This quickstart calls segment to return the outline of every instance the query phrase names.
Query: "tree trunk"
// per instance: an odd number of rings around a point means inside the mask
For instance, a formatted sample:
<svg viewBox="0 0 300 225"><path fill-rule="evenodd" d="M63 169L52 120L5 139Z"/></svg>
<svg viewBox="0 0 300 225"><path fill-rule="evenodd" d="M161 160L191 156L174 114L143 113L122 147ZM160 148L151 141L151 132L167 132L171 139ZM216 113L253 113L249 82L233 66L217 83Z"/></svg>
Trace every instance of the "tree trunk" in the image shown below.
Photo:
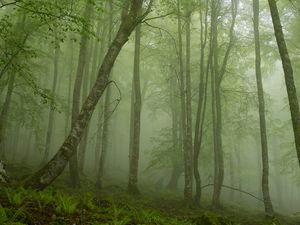
<svg viewBox="0 0 300 225"><path fill-rule="evenodd" d="M186 112L186 101L185 84L185 80L183 64L183 51L182 30L182 25L181 12L180 8L181 8L180 0L177 0L177 6L178 34L178 47L179 51L178 53L179 67L179 71L180 91L181 113L181 126L182 142L183 152L185 153L187 149L186 142L187 144L187 133ZM185 182L185 186L187 185L186 184L188 180L188 176L186 172L187 171L187 167L185 166L184 170ZM187 196L188 192L186 192L187 187L185 187L184 196L184 197L187 201L189 200L189 196ZM184 159L184 165L187 165L186 164L185 159ZM186 158L187 154L185 154L184 158L185 158Z"/></svg>
<svg viewBox="0 0 300 225"><path fill-rule="evenodd" d="M209 68L211 61L211 49L210 49L206 75L205 72L205 68L204 64L205 56L205 50L207 42L207 27L208 5L208 1L206 1L206 6L205 21L203 25L203 14L201 9L200 12L200 21L201 29L200 40L201 44L200 67L200 75L199 92L197 112L196 119L195 129L194 144L194 173L196 189L195 198L195 204L200 207L201 193L201 179L199 169L199 158L200 150L202 142L203 130L205 114L206 110L207 90Z"/></svg>
<svg viewBox="0 0 300 225"><path fill-rule="evenodd" d="M79 58L76 77L73 91L72 112L72 128L75 126L77 117L78 117L80 110L80 97L81 93L82 81L86 64L86 59L88 42L88 38L87 34L83 33L81 39L80 45ZM75 150L75 154L73 154L70 160L69 164L71 184L72 187L75 188L80 186L79 169L78 164L78 160L77 147ZM92 4L88 1L87 0L84 14L84 18L89 22L90 18L92 11ZM85 28L83 26L82 31L83 32L84 32Z"/></svg>
<svg viewBox="0 0 300 225"><path fill-rule="evenodd" d="M97 170L98 172L100 162L99 162L101 150L102 141L103 127L103 123L104 105L102 104L103 100L100 104L100 106L98 110L97 129L97 136L95 148L95 171L97 174ZM103 38L101 41L99 56L99 61L102 62L104 54L106 42L105 43L106 29L106 25L104 25L104 26L102 29L101 35ZM96 67L95 64L94 62L94 66Z"/></svg>
<svg viewBox="0 0 300 225"><path fill-rule="evenodd" d="M218 80L218 69L219 71L218 64L218 42L217 38L218 32L217 26L218 8L216 1L217 0L213 0L211 4L211 27L212 43L212 47L213 61L211 71L211 76L212 104L212 117L213 125L214 147L214 180L213 203L212 201L213 207L218 208L220 205L220 197L222 182L222 177L220 173L220 154L219 154L221 150L219 149L220 145L218 143L218 136L219 134L217 128L218 119L217 118L217 111L216 107L217 101L217 96L218 86L217 88Z"/></svg>
<svg viewBox="0 0 300 225"><path fill-rule="evenodd" d="M299 104L297 96L297 93L294 80L293 70L291 62L286 44L278 11L277 4L275 0L268 0L272 18L275 34L283 66L285 77L285 82L286 84L289 103L290 108L294 134L296 149L298 160L300 166L300 115Z"/></svg>
<svg viewBox="0 0 300 225"><path fill-rule="evenodd" d="M71 104L72 94L72 77L73 73L74 59L73 53L74 53L73 41L71 39L70 43L70 47L71 55L69 64L70 64L69 80L68 87L68 99L67 106L66 117L65 132L65 136L67 136L70 128L70 119L72 103Z"/></svg>
<svg viewBox="0 0 300 225"><path fill-rule="evenodd" d="M49 110L48 125L47 131L46 138L45 150L42 162L43 166L46 163L49 157L50 152L51 148L52 135L53 131L55 116L55 112L54 107L55 106L51 105ZM59 55L60 48L58 39L57 35L57 31L55 29L54 33L55 39L54 43L55 47L54 54L54 73L53 77L52 88L51 90L54 95L56 94L57 84L58 73Z"/></svg>
<svg viewBox="0 0 300 225"><path fill-rule="evenodd" d="M178 95L177 91L179 86L178 85L177 78L173 74L170 65L170 71L171 77L169 78L170 82L169 90L170 94L170 107L172 119L172 139L174 152L174 156L172 162L172 168L171 177L167 187L169 190L176 191L178 187L178 181L183 171L182 164L181 159L182 161L180 145L179 128L179 121L178 106L177 95Z"/></svg>
<svg viewBox="0 0 300 225"><path fill-rule="evenodd" d="M13 92L15 80L15 72L14 72L10 75L9 80L8 87L6 97L1 111L0 118L0 158L3 160L5 160L6 156L5 149L5 140L7 125L8 113L10 108L11 100Z"/></svg>
<svg viewBox="0 0 300 225"><path fill-rule="evenodd" d="M141 20L143 19L136 14L141 9L143 1L141 0L131 0L130 8L128 13L124 13L122 19L120 27L114 40L108 50L100 67L96 81L89 95L85 101L79 114L68 136L58 151L50 161L50 162L37 172L25 183L25 187L29 187L40 190L43 189L49 185L61 174L72 155L76 154L76 149L82 137L83 132L91 118L94 110L105 89L109 83L109 75L114 63L122 48L128 40L129 36L137 25Z"/></svg>
<svg viewBox="0 0 300 225"><path fill-rule="evenodd" d="M130 103L134 105L133 108L133 125L132 146L131 155L129 163L129 170L128 189L129 194L139 194L138 184L138 165L139 161L140 143L140 138L141 116L141 109L142 101L141 97L140 76L140 57L141 35L141 25L136 26L135 40L135 44L134 67L133 79L134 95L134 102Z"/></svg>
<svg viewBox="0 0 300 225"><path fill-rule="evenodd" d="M98 189L102 189L103 183L104 174L105 166L107 155L109 139L110 128L110 124L109 122L111 115L110 107L111 101L111 86L108 86L106 90L104 106L104 117L102 134L101 151L102 149L100 156L98 172L97 177L96 186ZM113 26L113 8L112 1L110 1L109 4L109 12L110 10L109 17L109 22L108 43L110 44L112 39L112 35L113 31L112 32Z"/></svg>
<svg viewBox="0 0 300 225"><path fill-rule="evenodd" d="M215 162L215 167L214 188L213 199L212 203L214 208L218 208L220 205L220 201L221 191L223 183L224 177L224 158L223 154L222 133L222 113L221 90L221 86L226 70L230 54L232 49L234 45L234 29L236 21L237 11L237 0L231 0L231 8L232 20L229 35L230 40L225 53L221 67L219 69L219 58L218 35L218 20L220 4L216 0L212 0L212 16L211 22L212 26L211 28L213 37L212 38L213 63L212 68L212 106L214 142Z"/></svg>
<svg viewBox="0 0 300 225"><path fill-rule="evenodd" d="M190 3L188 3L186 15L187 22L186 27L186 129L186 148L184 152L185 181L184 194L186 202L192 202L193 196L193 156L192 123L192 110L191 77L190 69L191 65L190 60L191 55L190 51L191 39L191 33L190 29L191 23L191 14Z"/></svg>
<svg viewBox="0 0 300 225"><path fill-rule="evenodd" d="M90 45L88 48L86 59L85 72L84 70L85 78L83 82L82 91L81 99L82 97L82 103L87 96L89 91L90 91L90 84L92 79L90 75L90 71L91 53L94 46L92 41L90 41L89 44ZM83 175L85 159L87 145L89 130L89 124L84 133L84 135L79 147L78 156L79 163L78 165L79 173Z"/></svg>
<svg viewBox="0 0 300 225"><path fill-rule="evenodd" d="M273 213L273 208L270 197L269 184L269 163L268 148L267 133L265 113L265 108L264 95L262 79L261 70L261 60L260 47L259 24L259 0L253 0L254 26L255 53L255 65L256 71L257 91L259 107L260 131L261 139L262 161L262 168L263 166L262 175L262 189L265 209L265 213L270 216L272 216L274 212Z"/></svg>

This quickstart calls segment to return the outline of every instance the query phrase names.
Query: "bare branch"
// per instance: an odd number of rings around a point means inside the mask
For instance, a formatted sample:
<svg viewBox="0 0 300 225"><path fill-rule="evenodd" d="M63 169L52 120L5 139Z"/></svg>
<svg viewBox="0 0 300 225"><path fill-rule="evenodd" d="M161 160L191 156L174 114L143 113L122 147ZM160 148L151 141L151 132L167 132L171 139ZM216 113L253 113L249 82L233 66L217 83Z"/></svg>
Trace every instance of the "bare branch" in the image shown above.
<svg viewBox="0 0 300 225"><path fill-rule="evenodd" d="M222 185L222 187L236 191L237 191L250 196L254 198L259 201L263 202L263 200L250 193L240 189L233 187L225 185ZM206 187L214 186L214 184L208 184L203 186L202 185L201 189L208 188Z"/></svg>
<svg viewBox="0 0 300 225"><path fill-rule="evenodd" d="M15 4L20 2L20 0L17 0L12 2L6 3L1 3L0 9L1 8L3 8L7 6L14 5L15 5Z"/></svg>

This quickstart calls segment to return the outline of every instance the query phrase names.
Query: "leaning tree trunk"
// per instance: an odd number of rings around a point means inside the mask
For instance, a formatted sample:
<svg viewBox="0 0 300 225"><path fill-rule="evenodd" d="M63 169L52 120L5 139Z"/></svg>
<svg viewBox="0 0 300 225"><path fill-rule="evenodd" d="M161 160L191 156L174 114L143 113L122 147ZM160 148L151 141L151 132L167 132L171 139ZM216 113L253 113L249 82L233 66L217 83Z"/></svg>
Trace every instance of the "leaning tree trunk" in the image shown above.
<svg viewBox="0 0 300 225"><path fill-rule="evenodd" d="M141 9L143 1L141 0L130 0L130 8L128 13L123 13L121 24L114 40L108 50L104 58L98 73L96 81L89 95L85 101L77 118L74 122L74 125L71 129L70 133L58 151L50 161L41 169L34 174L31 178L26 181L25 186L26 187L42 190L49 185L61 174L69 160L75 153L83 134L83 132L91 118L95 108L105 89L109 83L109 75L116 59L125 43L127 42L130 35L140 21L142 20L149 10L140 18L137 13Z"/></svg>
<svg viewBox="0 0 300 225"><path fill-rule="evenodd" d="M139 194L138 184L137 186L138 180L138 165L139 161L140 143L140 138L141 116L141 110L142 102L141 98L140 77L140 57L141 35L141 25L138 25L136 29L135 38L135 48L134 65L133 84L134 90L134 102L130 102L133 104L133 123L133 127L132 132L133 130L132 139L132 147L130 156L129 167L128 190L130 194Z"/></svg>
<svg viewBox="0 0 300 225"><path fill-rule="evenodd" d="M279 14L276 1L274 0L268 0L270 8L274 29L277 42L283 66L285 77L285 82L286 84L289 103L290 108L294 134L296 149L298 160L300 166L300 113L299 104L297 96L297 93L294 80L293 70L291 62L288 51L283 32Z"/></svg>
<svg viewBox="0 0 300 225"><path fill-rule="evenodd" d="M253 0L254 26L255 53L255 65L256 71L257 91L259 107L260 131L261 139L262 161L262 168L263 166L262 175L262 189L265 209L265 213L270 216L273 215L273 208L270 196L269 185L269 163L268 148L267 133L265 113L265 106L263 86L262 80L261 69L261 60L260 47L259 24L259 0Z"/></svg>
<svg viewBox="0 0 300 225"><path fill-rule="evenodd" d="M45 164L47 161L49 157L51 145L52 135L53 137L53 131L55 116L55 111L53 105L51 105L49 110L48 125L47 131L46 138L45 150L42 162L42 164ZM56 94L57 84L58 73L59 55L60 48L56 29L55 29L54 33L55 39L54 43L55 47L54 54L54 70L52 86L52 90L51 90L53 94Z"/></svg>

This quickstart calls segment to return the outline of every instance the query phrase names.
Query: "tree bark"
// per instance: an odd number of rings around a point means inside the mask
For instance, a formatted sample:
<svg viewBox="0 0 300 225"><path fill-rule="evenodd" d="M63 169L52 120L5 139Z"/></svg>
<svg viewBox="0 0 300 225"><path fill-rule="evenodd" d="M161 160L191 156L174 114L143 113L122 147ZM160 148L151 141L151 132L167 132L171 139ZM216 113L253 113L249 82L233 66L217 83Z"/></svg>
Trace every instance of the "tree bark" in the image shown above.
<svg viewBox="0 0 300 225"><path fill-rule="evenodd" d="M45 150L42 162L43 166L47 161L48 160L51 148L51 143L53 130L55 117L55 111L53 107L53 105L51 105L49 109L48 125L46 137ZM52 88L51 90L53 94L56 94L57 84L58 72L59 56L60 46L59 48L59 43L57 35L57 31L55 29L54 33L54 37L55 39L54 43L55 47L54 54L54 72L53 77Z"/></svg>
<svg viewBox="0 0 300 225"><path fill-rule="evenodd" d="M187 24L186 25L186 141L185 139L186 144L186 148L184 152L184 158L185 164L184 162L185 172L185 178L184 197L187 202L192 202L193 196L193 149L192 126L192 109L191 78L191 74L190 69L191 65L190 61L191 55L191 27L190 29L191 23L191 7L190 3L187 3L186 16L186 20Z"/></svg>
<svg viewBox="0 0 300 225"><path fill-rule="evenodd" d="M138 165L139 161L140 143L140 138L141 116L141 110L142 102L140 82L140 58L141 36L141 25L136 26L135 40L135 44L134 67L133 79L134 97L134 102L130 102L133 104L133 128L131 157L130 156L129 167L128 190L129 194L139 194L138 183Z"/></svg>
<svg viewBox="0 0 300 225"><path fill-rule="evenodd" d="M182 23L181 12L180 8L181 8L180 0L177 0L177 12L178 38L178 45L179 53L178 51L179 71L180 92L181 112L181 126L182 142L183 152L185 153L187 148L186 144L187 142L187 136L186 105L185 80L183 62L183 50L182 29ZM188 180L188 179L186 171L188 170L186 166L186 158L187 154L185 154L184 155L184 168L185 184ZM185 186L184 197L188 202L189 199L188 192L186 192L186 188Z"/></svg>
<svg viewBox="0 0 300 225"><path fill-rule="evenodd" d="M199 170L199 158L200 150L202 142L203 130L205 114L206 110L207 90L209 68L211 61L211 48L209 53L207 69L205 74L205 68L204 64L205 58L205 50L207 42L207 32L208 26L207 28L208 5L208 1L206 1L206 5L205 18L204 25L203 22L203 13L200 9L200 24L201 28L200 39L201 46L200 61L200 75L199 90L198 105L197 109L195 129L194 144L194 173L196 189L195 198L195 204L200 207L201 193L201 178Z"/></svg>
<svg viewBox="0 0 300 225"><path fill-rule="evenodd" d="M284 72L289 104L293 126L295 143L298 161L300 167L300 113L299 104L297 96L297 92L295 84L294 79L293 69L286 43L283 31L279 14L276 1L274 0L268 0L272 18L275 34L280 55L282 62Z"/></svg>
<svg viewBox="0 0 300 225"><path fill-rule="evenodd" d="M271 200L270 196L269 185L269 163L268 146L267 133L265 113L265 108L264 93L262 80L261 69L261 56L260 45L259 22L259 0L253 0L254 26L255 53L255 64L256 72L257 90L259 110L260 130L261 140L262 162L262 189L265 209L265 213L270 216L274 214Z"/></svg>
<svg viewBox="0 0 300 225"><path fill-rule="evenodd" d="M222 113L221 90L221 86L226 70L230 54L232 49L234 45L234 29L236 21L237 11L237 0L231 0L231 8L232 20L230 29L229 34L229 43L225 52L221 68L219 68L219 58L218 35L218 20L220 4L219 0L213 0L211 4L212 4L212 18L211 25L212 23L211 32L213 36L212 39L213 62L212 67L212 107L213 125L214 141L215 165L214 190L212 203L214 208L218 208L220 205L220 198L224 177L224 158L223 154L222 133Z"/></svg>
<svg viewBox="0 0 300 225"><path fill-rule="evenodd" d="M87 34L84 33L85 29L83 26L82 31L83 33L81 37L80 46L80 47L77 70L73 92L72 111L72 128L75 126L77 117L78 117L80 110L80 97L81 93L82 81L86 64L86 57L87 53L88 39ZM75 154L73 154L71 158L69 163L70 177L71 187L75 188L80 186L79 169L78 164L78 160L77 147L75 150ZM92 6L90 2L86 0L86 5L84 14L84 18L89 22L90 18L92 11Z"/></svg>
<svg viewBox="0 0 300 225"><path fill-rule="evenodd" d="M6 156L5 147L5 142L4 144L6 134L7 122L9 109L10 109L11 100L14 88L15 78L15 72L10 75L9 80L6 97L1 111L0 118L0 158L3 160L5 160Z"/></svg>
<svg viewBox="0 0 300 225"><path fill-rule="evenodd" d="M101 147L102 145L103 123L104 105L102 104L103 100L100 104L100 106L98 110L97 129L97 136L95 148L95 170L97 174L97 170L98 172L100 161L99 163L100 158L100 155L102 147ZM103 37L101 41L99 56L99 61L102 62L105 51L106 41L105 43L106 29L106 24L104 24L103 28L102 26L101 37Z"/></svg>
<svg viewBox="0 0 300 225"><path fill-rule="evenodd" d="M172 166L171 177L167 187L169 190L176 191L178 188L178 182L183 170L182 165L183 167L182 156L181 158L180 138L179 129L180 129L179 125L179 121L178 104L177 97L178 93L177 93L179 88L176 76L172 75L172 72L170 67L170 89L169 87L170 95L170 107L172 119L172 139L173 143L174 155L172 163Z"/></svg>
<svg viewBox="0 0 300 225"><path fill-rule="evenodd" d="M110 109L111 99L111 86L108 86L106 90L104 106L104 117L102 133L101 150L101 152L99 162L99 166L98 170L96 186L98 189L102 189L103 183L104 174L105 166L107 155L109 139L110 127L110 121L111 113ZM109 4L109 11L110 11L109 15L109 19L108 44L110 44L112 40L112 36L113 30L112 32L113 26L113 8L112 1L110 1Z"/></svg>
<svg viewBox="0 0 300 225"><path fill-rule="evenodd" d="M91 54L92 50L94 46L92 41L90 41L89 44L90 45L88 48L86 59L86 63L84 73L85 78L83 82L82 89L82 96L81 94L82 103L87 96L89 91L90 91L90 84L92 81L90 74L90 70ZM79 172L79 174L83 174L84 168L85 158L87 145L89 130L89 124L84 132L84 135L79 147L78 156L79 162L78 166Z"/></svg>
<svg viewBox="0 0 300 225"><path fill-rule="evenodd" d="M72 94L72 77L73 73L74 59L73 55L74 51L73 42L71 39L70 44L70 49L71 53L70 60L69 64L70 64L69 78L68 87L68 99L67 106L66 117L65 132L65 136L67 136L70 128L70 121L72 102L71 104Z"/></svg>
<svg viewBox="0 0 300 225"><path fill-rule="evenodd" d="M128 40L130 35L139 22L143 19L146 14L142 17L138 16L137 12L141 9L143 1L141 0L131 0L129 11L122 19L121 24L114 40L108 50L100 67L96 81L89 95L85 101L70 133L58 151L50 161L41 169L34 174L31 178L26 181L25 186L39 190L43 189L49 185L61 174L72 155L76 154L76 149L82 137L83 132L91 118L94 110L105 89L109 83L109 75L114 63L122 48Z"/></svg>

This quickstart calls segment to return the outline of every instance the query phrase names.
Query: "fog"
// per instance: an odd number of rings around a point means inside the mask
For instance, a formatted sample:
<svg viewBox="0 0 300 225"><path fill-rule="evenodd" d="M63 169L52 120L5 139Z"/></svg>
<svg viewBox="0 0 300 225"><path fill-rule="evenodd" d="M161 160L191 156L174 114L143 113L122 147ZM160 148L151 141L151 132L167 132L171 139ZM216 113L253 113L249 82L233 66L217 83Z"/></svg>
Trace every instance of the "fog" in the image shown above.
<svg viewBox="0 0 300 225"><path fill-rule="evenodd" d="M13 185L40 190L51 187L58 189L62 185L71 190L85 190L96 194L109 187L119 187L133 196L146 195L150 191L167 197L171 192L186 205L214 210L233 207L241 211L260 212L272 217L277 214L293 217L298 215L300 210L300 156L299 133L300 53L299 26L300 10L296 1L266 1L228 0L187 1L183 0L125 1L37 1L24 0L18 1L0 1L0 73L0 110L0 160L7 165L7 172ZM279 27L276 23L274 4L278 10Z"/></svg>

